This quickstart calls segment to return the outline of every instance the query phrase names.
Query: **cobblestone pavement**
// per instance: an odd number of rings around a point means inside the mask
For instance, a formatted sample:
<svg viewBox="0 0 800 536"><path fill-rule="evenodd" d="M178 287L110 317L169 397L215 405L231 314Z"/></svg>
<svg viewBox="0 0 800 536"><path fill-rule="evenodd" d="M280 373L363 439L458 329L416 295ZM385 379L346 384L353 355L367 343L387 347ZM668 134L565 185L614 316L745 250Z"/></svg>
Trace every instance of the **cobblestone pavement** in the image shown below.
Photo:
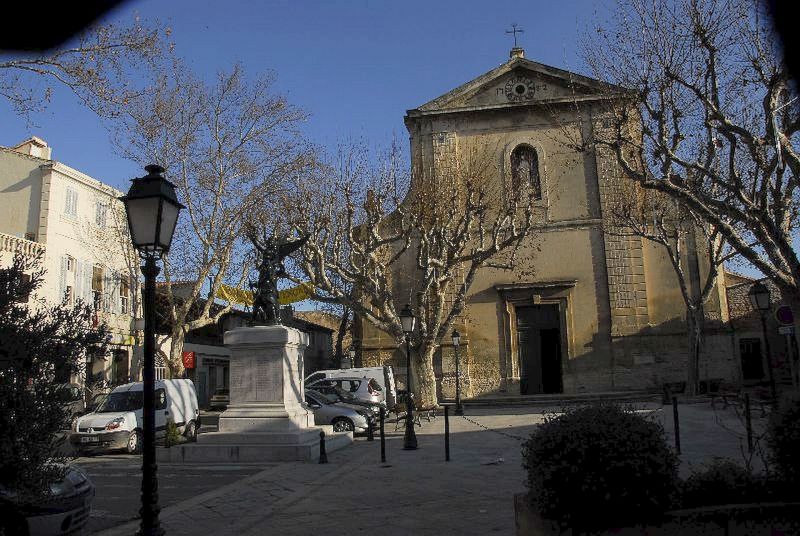
<svg viewBox="0 0 800 536"><path fill-rule="evenodd" d="M359 439L352 446L329 455L330 464L298 463L276 464L244 479L162 509L161 520L169 535L214 534L259 535L263 534L304 535L317 533L330 534L432 535L453 534L463 535L514 534L513 494L525 491L520 444L553 408L514 407L502 408L468 409L466 418L450 416L451 462L444 460L444 420L441 416L417 428L420 449L413 451L402 451L402 432L389 425L386 448L387 464L380 464L380 441L369 442ZM732 432L740 422L732 409L715 411L707 404L681 404L682 473L687 474L689 465L718 456L728 456L738 460L740 437ZM670 442L673 438L671 406L638 405L639 410L664 424ZM135 522L100 533L108 536L133 534L138 526Z"/></svg>

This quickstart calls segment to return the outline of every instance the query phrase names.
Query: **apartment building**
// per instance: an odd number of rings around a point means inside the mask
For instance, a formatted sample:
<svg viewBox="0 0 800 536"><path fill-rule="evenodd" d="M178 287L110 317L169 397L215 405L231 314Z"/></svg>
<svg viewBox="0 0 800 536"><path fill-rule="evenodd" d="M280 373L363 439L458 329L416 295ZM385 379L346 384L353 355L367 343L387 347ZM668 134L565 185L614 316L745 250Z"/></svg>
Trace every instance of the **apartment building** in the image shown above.
<svg viewBox="0 0 800 536"><path fill-rule="evenodd" d="M9 265L16 250L28 255L43 254L45 278L37 296L53 303L65 300L71 304L80 300L93 306L95 326L105 323L109 326L111 337L108 355L94 356L87 362L86 373L75 381L91 383L102 381L112 384L125 383L131 379L138 379L138 363L133 351L136 341L134 319L138 303L137 295L138 261L129 238L123 205L118 199L121 192L52 158L52 149L43 139L32 137L13 147L0 147L0 264Z"/></svg>

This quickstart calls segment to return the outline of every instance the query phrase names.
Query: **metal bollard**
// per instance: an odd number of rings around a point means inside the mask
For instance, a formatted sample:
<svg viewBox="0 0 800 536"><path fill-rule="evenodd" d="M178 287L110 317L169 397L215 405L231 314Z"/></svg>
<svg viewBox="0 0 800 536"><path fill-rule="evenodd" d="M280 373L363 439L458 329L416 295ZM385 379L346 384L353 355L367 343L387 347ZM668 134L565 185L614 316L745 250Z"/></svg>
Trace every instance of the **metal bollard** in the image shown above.
<svg viewBox="0 0 800 536"><path fill-rule="evenodd" d="M327 464L328 461L325 444L325 432L320 430L320 447L319 464Z"/></svg>
<svg viewBox="0 0 800 536"><path fill-rule="evenodd" d="M745 393L745 407L746 429L747 437L748 453L753 453L753 439L752 434L751 411L750 398L749 393Z"/></svg>
<svg viewBox="0 0 800 536"><path fill-rule="evenodd" d="M380 433L381 451L381 463L386 463L385 444L385 433L384 429L385 413L385 408L381 407L380 410L380 430L379 428Z"/></svg>
<svg viewBox="0 0 800 536"><path fill-rule="evenodd" d="M367 441L374 441L373 423L372 416L371 416L367 418Z"/></svg>
<svg viewBox="0 0 800 536"><path fill-rule="evenodd" d="M681 454L680 435L679 425L678 408L678 404L677 397L672 397L673 412L674 426L675 444L676 450L678 454Z"/></svg>
<svg viewBox="0 0 800 536"><path fill-rule="evenodd" d="M450 462L450 448L449 425L449 406L445 404L444 408L445 428L445 447L446 461Z"/></svg>

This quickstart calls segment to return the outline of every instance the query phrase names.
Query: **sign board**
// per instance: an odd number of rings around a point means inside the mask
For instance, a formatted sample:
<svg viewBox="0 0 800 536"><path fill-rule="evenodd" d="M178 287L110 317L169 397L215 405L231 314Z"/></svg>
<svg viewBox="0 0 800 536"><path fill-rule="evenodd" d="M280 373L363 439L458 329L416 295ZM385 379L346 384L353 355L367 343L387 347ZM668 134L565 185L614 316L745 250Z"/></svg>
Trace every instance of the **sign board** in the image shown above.
<svg viewBox="0 0 800 536"><path fill-rule="evenodd" d="M196 362L196 357L195 352L191 351L183 351L182 354L182 359L183 365L185 369L194 369Z"/></svg>
<svg viewBox="0 0 800 536"><path fill-rule="evenodd" d="M776 309L775 313L775 317L779 324L783 326L790 326L794 325L794 319L793 312L790 306L786 305L781 305Z"/></svg>

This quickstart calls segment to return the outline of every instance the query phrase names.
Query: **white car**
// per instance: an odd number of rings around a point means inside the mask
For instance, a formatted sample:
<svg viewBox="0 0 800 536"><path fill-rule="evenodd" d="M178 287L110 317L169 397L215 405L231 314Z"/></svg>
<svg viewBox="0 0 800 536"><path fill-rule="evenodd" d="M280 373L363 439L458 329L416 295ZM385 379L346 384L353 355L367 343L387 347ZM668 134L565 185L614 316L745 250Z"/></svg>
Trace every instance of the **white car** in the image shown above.
<svg viewBox="0 0 800 536"><path fill-rule="evenodd" d="M307 384L305 388L313 390L320 386L335 386L351 394L356 398L365 401L375 403L385 404L385 398L383 390L379 383L374 378L360 377L326 377Z"/></svg>
<svg viewBox="0 0 800 536"><path fill-rule="evenodd" d="M393 370L391 366L386 365L378 367L366 367L343 369L331 369L315 371L305 378L305 383L307 387L313 383L325 378L355 378L362 379L366 377L374 380L380 388L381 399L380 402L386 407L393 407L397 402L397 396ZM365 400L375 400L372 396Z"/></svg>
<svg viewBox="0 0 800 536"><path fill-rule="evenodd" d="M142 437L143 387L141 381L123 385L114 389L94 411L75 420L69 440L78 452L123 449L130 453L139 453ZM200 422L198 403L193 383L189 379L157 380L155 384L155 413L156 437L165 435L167 421L172 420L180 432L190 441L196 440Z"/></svg>

